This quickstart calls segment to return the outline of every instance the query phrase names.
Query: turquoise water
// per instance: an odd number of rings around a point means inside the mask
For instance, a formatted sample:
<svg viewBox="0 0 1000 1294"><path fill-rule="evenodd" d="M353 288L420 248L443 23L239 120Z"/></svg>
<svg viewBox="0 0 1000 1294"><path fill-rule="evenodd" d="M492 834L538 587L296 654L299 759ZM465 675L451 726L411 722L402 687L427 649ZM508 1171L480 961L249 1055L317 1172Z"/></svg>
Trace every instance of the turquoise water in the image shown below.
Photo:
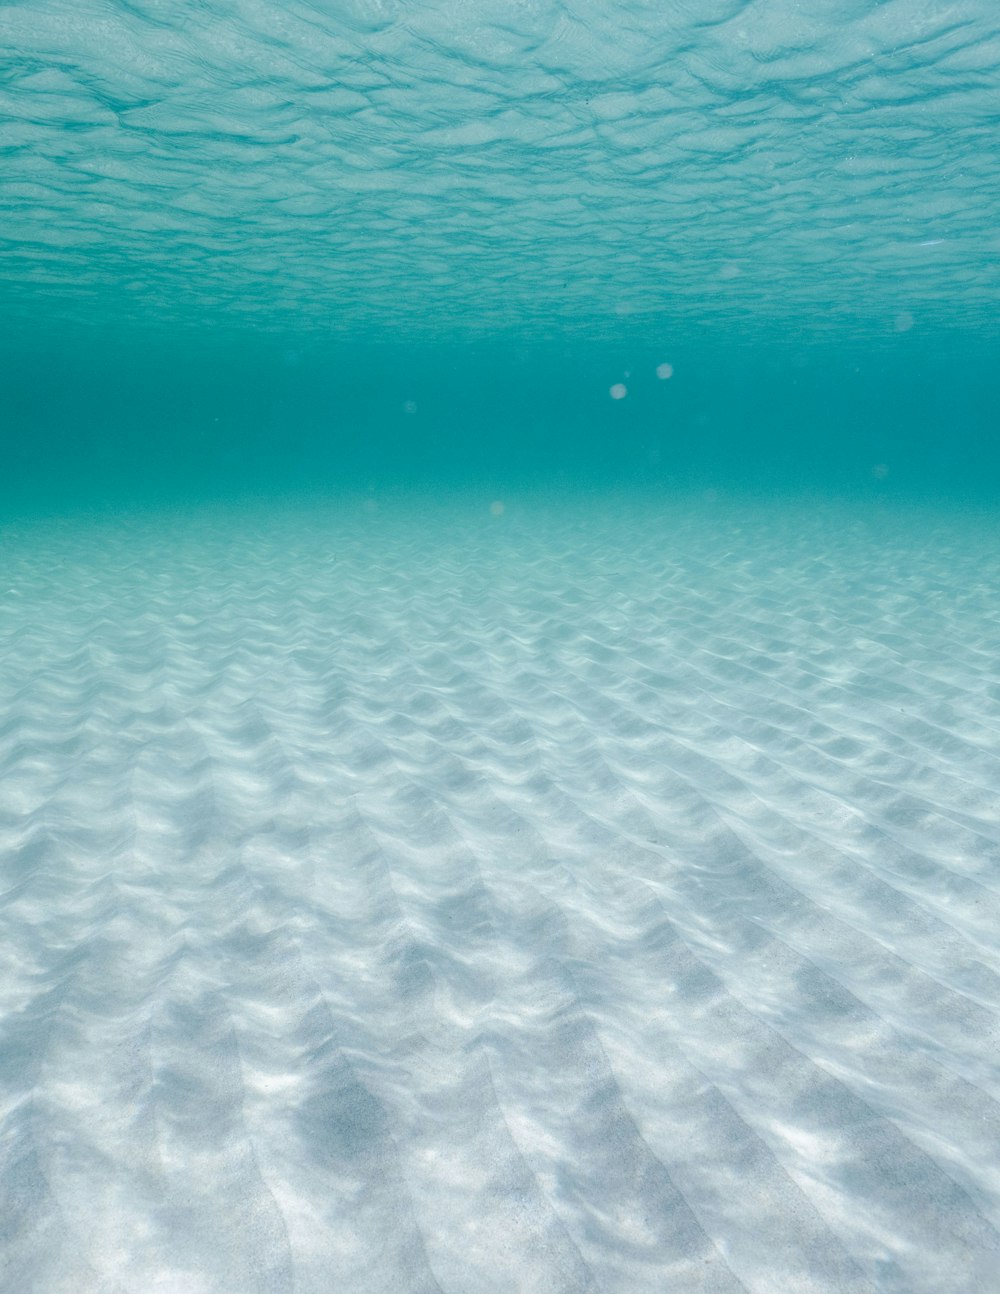
<svg viewBox="0 0 1000 1294"><path fill-rule="evenodd" d="M0 0L0 1294L1000 1294L1000 427L1000 5L983 0Z"/></svg>
<svg viewBox="0 0 1000 1294"><path fill-rule="evenodd" d="M157 499L473 484L488 489L568 482L704 489L994 498L1000 478L997 423L1000 268L1000 18L988 0L759 0L669 0L665 3L306 3L32 0L0 9L3 132L0 354L4 500L17 510Z"/></svg>

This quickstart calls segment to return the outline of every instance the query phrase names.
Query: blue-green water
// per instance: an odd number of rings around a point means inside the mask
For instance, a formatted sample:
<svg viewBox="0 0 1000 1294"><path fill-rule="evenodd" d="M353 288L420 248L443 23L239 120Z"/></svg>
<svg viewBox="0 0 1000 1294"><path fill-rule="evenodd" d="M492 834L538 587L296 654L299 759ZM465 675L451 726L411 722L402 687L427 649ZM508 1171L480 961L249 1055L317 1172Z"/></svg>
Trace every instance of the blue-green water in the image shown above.
<svg viewBox="0 0 1000 1294"><path fill-rule="evenodd" d="M589 480L704 488L994 495L1000 478L997 432L1000 271L1000 20L987 0L759 0L677 0L654 4L325 2L281 4L31 0L0 9L3 68L0 198L0 382L4 498L52 508L95 501L464 482Z"/></svg>
<svg viewBox="0 0 1000 1294"><path fill-rule="evenodd" d="M0 1294L1000 1294L1000 356L1000 8L979 0L0 0Z"/></svg>

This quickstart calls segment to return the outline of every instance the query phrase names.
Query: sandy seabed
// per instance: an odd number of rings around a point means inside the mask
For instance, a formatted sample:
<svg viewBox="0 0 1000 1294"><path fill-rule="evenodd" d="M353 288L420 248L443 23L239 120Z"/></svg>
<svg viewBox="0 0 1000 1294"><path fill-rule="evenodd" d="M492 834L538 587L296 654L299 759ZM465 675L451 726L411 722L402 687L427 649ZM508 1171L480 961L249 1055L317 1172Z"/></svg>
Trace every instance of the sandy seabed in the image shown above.
<svg viewBox="0 0 1000 1294"><path fill-rule="evenodd" d="M361 501L6 525L0 540L0 1289L16 1294L102 1294L723 1292L989 1294L1000 1290L1000 555L996 524L979 517L870 506L580 499L505 501Z"/></svg>

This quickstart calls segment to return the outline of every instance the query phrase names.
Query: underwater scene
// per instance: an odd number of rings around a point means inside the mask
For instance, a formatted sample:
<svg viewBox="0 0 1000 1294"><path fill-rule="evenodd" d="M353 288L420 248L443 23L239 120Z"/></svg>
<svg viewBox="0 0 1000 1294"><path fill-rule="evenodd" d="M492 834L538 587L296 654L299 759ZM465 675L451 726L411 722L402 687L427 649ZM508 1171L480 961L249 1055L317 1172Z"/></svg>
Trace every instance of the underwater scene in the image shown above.
<svg viewBox="0 0 1000 1294"><path fill-rule="evenodd" d="M1000 1294L1000 8L984 0L8 0L0 5L0 1292L34 1294Z"/></svg>

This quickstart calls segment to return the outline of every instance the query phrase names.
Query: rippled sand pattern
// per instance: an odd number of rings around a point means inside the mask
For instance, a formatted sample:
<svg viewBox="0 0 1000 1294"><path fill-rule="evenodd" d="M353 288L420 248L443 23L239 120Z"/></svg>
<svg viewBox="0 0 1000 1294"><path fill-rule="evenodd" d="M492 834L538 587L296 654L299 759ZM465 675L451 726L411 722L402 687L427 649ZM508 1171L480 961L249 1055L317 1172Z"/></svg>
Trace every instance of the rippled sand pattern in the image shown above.
<svg viewBox="0 0 1000 1294"><path fill-rule="evenodd" d="M344 508L13 527L4 532L0 657L0 1201L0 1288L6 1291L365 1292L906 1291L1000 1291L1000 802L1000 560L983 523L861 513L747 510L523 504L495 517L483 506Z"/></svg>

